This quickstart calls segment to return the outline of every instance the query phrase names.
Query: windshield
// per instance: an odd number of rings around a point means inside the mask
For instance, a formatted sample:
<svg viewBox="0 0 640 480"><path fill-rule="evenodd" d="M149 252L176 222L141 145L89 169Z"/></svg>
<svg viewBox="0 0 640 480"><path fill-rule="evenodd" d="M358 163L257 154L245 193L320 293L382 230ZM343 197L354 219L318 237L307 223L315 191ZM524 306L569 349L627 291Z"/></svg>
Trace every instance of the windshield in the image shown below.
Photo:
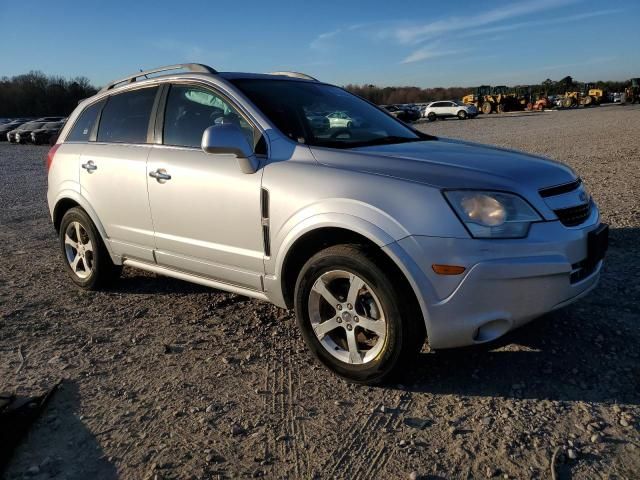
<svg viewBox="0 0 640 480"><path fill-rule="evenodd" d="M429 137L418 134L402 123L360 98L340 88L320 83L272 79L237 79L232 81L278 128L281 132L295 141L311 145L338 148L350 148L370 145L396 143L423 140Z"/></svg>

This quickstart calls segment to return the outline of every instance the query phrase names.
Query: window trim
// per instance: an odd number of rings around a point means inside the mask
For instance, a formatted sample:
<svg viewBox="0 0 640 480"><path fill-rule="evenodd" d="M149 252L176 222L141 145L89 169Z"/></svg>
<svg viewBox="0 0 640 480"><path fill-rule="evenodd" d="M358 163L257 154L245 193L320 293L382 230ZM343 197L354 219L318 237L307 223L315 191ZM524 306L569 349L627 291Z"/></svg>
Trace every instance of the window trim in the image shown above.
<svg viewBox="0 0 640 480"><path fill-rule="evenodd" d="M188 79L181 80L177 79L162 84L160 85L165 87L163 96L160 100L156 114L154 136L154 145L161 146L167 148L185 149L192 150L202 150L198 147L164 144L164 122L166 111L168 97L172 86L176 85L183 86L191 86L205 89L210 91L226 102L240 114L246 122L250 124L254 132L254 142L252 149L255 155L259 157L268 157L269 147L268 139L265 132L238 103L216 86L209 83ZM255 150L259 143L262 137L268 153L257 153Z"/></svg>
<svg viewBox="0 0 640 480"><path fill-rule="evenodd" d="M155 107L161 90L162 84L154 84L150 85L142 85L137 88L133 88L118 92L115 92L102 98L101 100L106 100L98 115L96 124L92 133L93 140L95 144L104 145L139 145L143 146L148 145L152 145L151 139L149 135L150 127L154 118L154 107ZM146 141L144 143L132 142L118 142L98 141L97 136L102 118L102 116L104 109L112 97L144 89L153 89L153 88L157 89L149 116L147 127Z"/></svg>

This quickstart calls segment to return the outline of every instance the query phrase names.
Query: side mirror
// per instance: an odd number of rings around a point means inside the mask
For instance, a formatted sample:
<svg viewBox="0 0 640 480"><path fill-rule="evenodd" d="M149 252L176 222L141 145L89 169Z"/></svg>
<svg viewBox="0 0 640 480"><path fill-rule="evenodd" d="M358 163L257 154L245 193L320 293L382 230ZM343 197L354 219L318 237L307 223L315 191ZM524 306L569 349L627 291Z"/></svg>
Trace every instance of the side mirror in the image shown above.
<svg viewBox="0 0 640 480"><path fill-rule="evenodd" d="M201 147L204 152L214 154L232 154L236 156L239 166L243 173L251 174L256 172L258 167L258 161L255 156L253 150L241 128L234 124L226 124L222 123L208 127L204 132L202 138Z"/></svg>

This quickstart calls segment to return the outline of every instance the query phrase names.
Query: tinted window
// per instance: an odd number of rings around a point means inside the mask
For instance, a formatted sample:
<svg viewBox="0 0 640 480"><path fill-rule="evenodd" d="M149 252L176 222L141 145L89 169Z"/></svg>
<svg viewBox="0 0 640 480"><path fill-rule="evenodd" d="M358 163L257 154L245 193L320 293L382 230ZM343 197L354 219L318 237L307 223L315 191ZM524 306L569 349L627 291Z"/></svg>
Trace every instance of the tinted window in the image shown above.
<svg viewBox="0 0 640 480"><path fill-rule="evenodd" d="M109 98L102 112L99 125L97 138L98 142L131 143L137 144L146 143L149 120L157 89L156 87L131 91L114 95Z"/></svg>
<svg viewBox="0 0 640 480"><path fill-rule="evenodd" d="M313 145L340 148L351 148L360 146L421 140L424 138L405 125L359 97L337 87L309 81L285 80L275 79L239 79L231 80L279 129L285 135L298 142Z"/></svg>
<svg viewBox="0 0 640 480"><path fill-rule="evenodd" d="M213 125L230 123L238 125L246 135L250 145L254 145L254 134L253 127L225 100L211 91L200 87L173 85L169 93L165 113L163 137L163 143L167 145L194 147L199 148L201 144L202 136L206 128Z"/></svg>
<svg viewBox="0 0 640 480"><path fill-rule="evenodd" d="M72 129L67 137L66 141L89 141L92 129L95 123L98 114L104 103L104 101L100 101L86 108L80 115L76 121Z"/></svg>

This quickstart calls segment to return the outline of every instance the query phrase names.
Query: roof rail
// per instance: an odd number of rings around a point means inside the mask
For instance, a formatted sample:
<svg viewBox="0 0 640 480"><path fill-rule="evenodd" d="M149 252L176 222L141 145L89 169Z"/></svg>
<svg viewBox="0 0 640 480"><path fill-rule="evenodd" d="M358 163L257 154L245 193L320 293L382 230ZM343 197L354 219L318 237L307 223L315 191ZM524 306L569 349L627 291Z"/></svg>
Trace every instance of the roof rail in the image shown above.
<svg viewBox="0 0 640 480"><path fill-rule="evenodd" d="M309 75L302 73L298 72L286 71L280 71L276 72L270 72L269 75L276 75L302 79L314 81L318 81L317 79Z"/></svg>
<svg viewBox="0 0 640 480"><path fill-rule="evenodd" d="M184 64L178 64L160 67L153 69L141 71L133 75L122 78L109 83L99 91L101 92L106 91L114 88L118 85L124 83L134 83L137 78L157 73L175 70L187 70L191 72L205 73L214 74L218 73L216 70L206 65L195 63L188 63Z"/></svg>

